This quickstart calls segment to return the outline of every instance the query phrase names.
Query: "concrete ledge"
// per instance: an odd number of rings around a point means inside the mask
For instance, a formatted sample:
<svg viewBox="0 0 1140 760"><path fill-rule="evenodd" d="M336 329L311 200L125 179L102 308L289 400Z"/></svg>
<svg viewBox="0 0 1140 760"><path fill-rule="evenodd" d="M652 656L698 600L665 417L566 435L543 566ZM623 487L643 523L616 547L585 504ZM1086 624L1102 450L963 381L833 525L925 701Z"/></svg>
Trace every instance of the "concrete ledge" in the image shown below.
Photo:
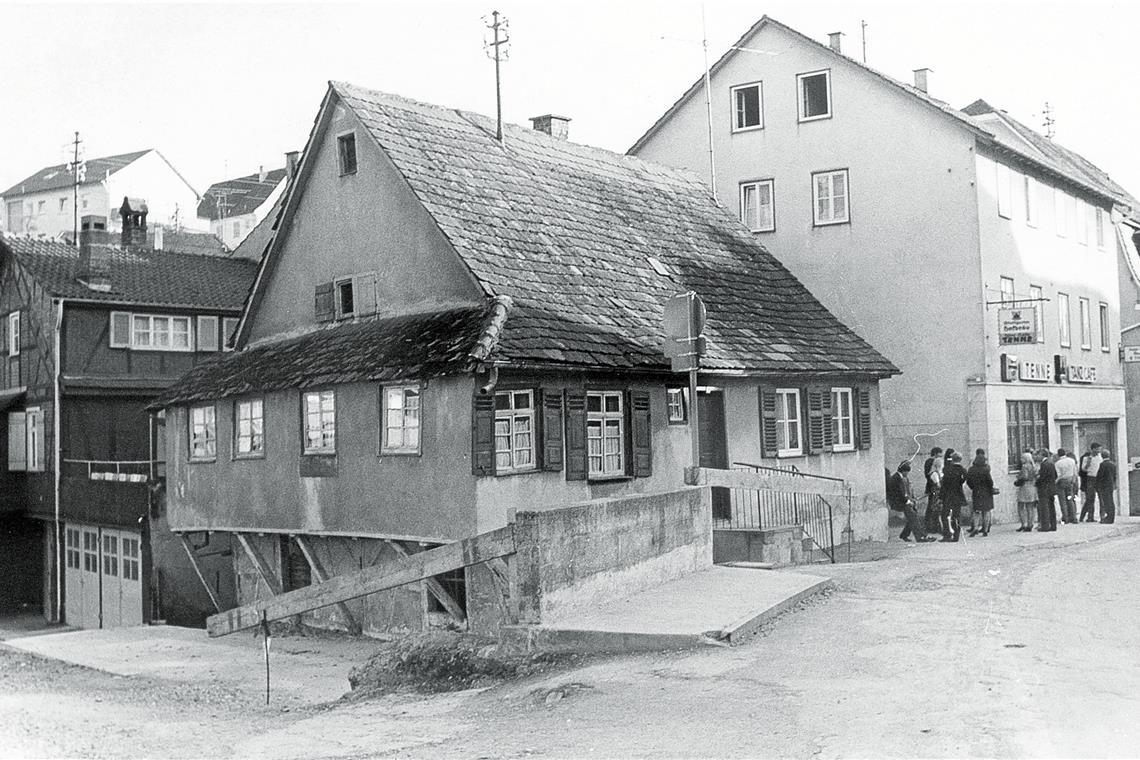
<svg viewBox="0 0 1140 760"><path fill-rule="evenodd" d="M792 608L801 601L817 593L834 587L834 582L827 578L820 578L817 582L755 614L745 616L737 620L722 630L722 638L730 644L734 645L751 636L762 626Z"/></svg>
<svg viewBox="0 0 1140 760"><path fill-rule="evenodd" d="M527 651L594 653L627 653L689 649L707 645L728 646L713 636L688 634L640 633L594 630L561 629L538 626L505 626L500 631L500 640L503 644Z"/></svg>

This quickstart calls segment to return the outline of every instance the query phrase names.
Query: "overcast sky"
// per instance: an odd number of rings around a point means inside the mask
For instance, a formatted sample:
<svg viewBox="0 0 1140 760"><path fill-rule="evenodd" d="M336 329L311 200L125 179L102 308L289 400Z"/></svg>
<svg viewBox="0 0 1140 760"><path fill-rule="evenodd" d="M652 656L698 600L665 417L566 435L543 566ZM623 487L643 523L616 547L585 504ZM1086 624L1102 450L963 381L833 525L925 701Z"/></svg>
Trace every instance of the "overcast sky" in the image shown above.
<svg viewBox="0 0 1140 760"><path fill-rule="evenodd" d="M0 4L0 71L0 190L44 166L62 161L74 131L79 129L89 158L152 147L160 150L201 193L214 181L283 165L283 152L302 148L329 79L338 79L439 104L494 114L493 64L485 57L483 16L497 8L510 19L511 53L503 68L504 119L525 125L529 116L552 112L572 117L571 140L624 152L702 72L700 2L439 2L414 3L336 4ZM867 63L905 82L914 68L932 67L931 93L959 108L979 97L1040 129L1044 102L1052 103L1058 141L1084 155L1140 196L1140 155L1134 135L1140 120L1135 43L1140 21L1140 3L1114 2L771 2L735 3L707 0L705 8L711 62L765 13L824 43L830 31L845 31L845 53L860 55L860 20L866 21Z"/></svg>

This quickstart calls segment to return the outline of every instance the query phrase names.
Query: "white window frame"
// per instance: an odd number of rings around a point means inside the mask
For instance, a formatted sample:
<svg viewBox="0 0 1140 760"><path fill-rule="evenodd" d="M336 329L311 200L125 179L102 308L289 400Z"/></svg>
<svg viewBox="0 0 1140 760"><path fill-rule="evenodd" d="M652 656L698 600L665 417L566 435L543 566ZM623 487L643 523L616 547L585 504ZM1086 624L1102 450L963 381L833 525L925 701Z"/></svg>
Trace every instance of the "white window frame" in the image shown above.
<svg viewBox="0 0 1140 760"><path fill-rule="evenodd" d="M624 393L620 391L589 391L587 395L587 448L588 478L593 479L601 479L626 477L627 454L625 439L625 404ZM606 453L606 442L617 439L618 445L616 453ZM607 401L611 399L617 399L617 410L607 410ZM599 411L590 411L590 403L593 398L599 401ZM617 436L612 433L614 421L616 424ZM596 442L598 446L596 454L591 446ZM596 467L594 463L595 459L600 460L600 465ZM615 456L616 464L609 462ZM592 432L596 426L597 436Z"/></svg>
<svg viewBox="0 0 1140 760"><path fill-rule="evenodd" d="M847 452L855 450L855 414L853 389L849 387L833 387L831 391L832 395L832 419L833 423L832 440L832 451L837 452ZM842 401L846 397L847 409L847 415L842 414Z"/></svg>
<svg viewBox="0 0 1140 760"><path fill-rule="evenodd" d="M381 454L420 454L422 450L422 408L423 396L421 386L417 383L409 384L387 385L381 386ZM394 401L399 401L399 407L391 406ZM414 442L409 443L409 437L414 438ZM399 440L393 443L397 433Z"/></svg>
<svg viewBox="0 0 1140 760"><path fill-rule="evenodd" d="M997 207L998 215L1003 218L1008 219L1012 219L1012 174L1009 166L999 162L996 164L997 182Z"/></svg>
<svg viewBox="0 0 1140 760"><path fill-rule="evenodd" d="M1038 183L1036 179L1028 175L1024 175L1024 187L1026 218L1026 225L1036 228L1039 224L1039 204L1040 200L1039 195Z"/></svg>
<svg viewBox="0 0 1140 760"><path fill-rule="evenodd" d="M191 406L188 412L188 447L190 461L216 461L217 451L217 417L215 404Z"/></svg>
<svg viewBox="0 0 1140 760"><path fill-rule="evenodd" d="M848 169L827 170L811 173L813 221L815 227L850 223L850 213L851 207L849 173ZM844 213L841 218L835 214L835 199L841 197L835 192L836 187L835 178L841 175L843 179L844 192L842 196L844 200ZM819 192L819 178L827 178L829 194L827 195L828 213L827 217L821 217L820 208L821 196Z"/></svg>
<svg viewBox="0 0 1140 760"><path fill-rule="evenodd" d="M1069 295L1066 293L1058 292L1059 340L1059 345L1064 348L1071 348L1071 308Z"/></svg>
<svg viewBox="0 0 1140 760"><path fill-rule="evenodd" d="M303 453L308 454L336 454L336 395L333 389L302 391L302 399ZM318 443L313 443L314 437Z"/></svg>
<svg viewBox="0 0 1140 760"><path fill-rule="evenodd" d="M494 422L495 470L496 475L533 471L537 469L537 444L535 394L533 390L518 389L495 392L494 407ZM531 444L519 446L519 439L529 434ZM528 407L519 407L518 402L519 397L527 398ZM499 398L505 398L507 402L504 408L500 409ZM506 448L500 447L500 440L506 438ZM518 463L523 458L529 458L529 462ZM526 457L519 457L521 452L526 452ZM500 459L506 456L506 464Z"/></svg>
<svg viewBox="0 0 1140 760"><path fill-rule="evenodd" d="M254 458L265 458L264 398L259 397L237 400L234 404L234 444L233 455L235 459Z"/></svg>
<svg viewBox="0 0 1140 760"><path fill-rule="evenodd" d="M25 444L26 468L28 472L44 472L46 468L45 464L46 450L44 435L44 415L42 407L28 407L25 411Z"/></svg>
<svg viewBox="0 0 1140 760"><path fill-rule="evenodd" d="M140 539L132 536L123 535L120 542L121 554L121 577L126 580L130 580L135 581L139 580L140 550Z"/></svg>
<svg viewBox="0 0 1140 760"><path fill-rule="evenodd" d="M753 232L775 232L774 187L774 180L770 179L746 181L740 184L740 220ZM755 224L750 224L748 218L748 198L750 191L756 199L756 213ZM768 209L768 217L767 224L762 223L761 209L765 206L760 203L761 191L763 187L767 188L768 201L766 205Z"/></svg>
<svg viewBox="0 0 1140 760"><path fill-rule="evenodd" d="M1045 343L1044 310L1043 290L1041 286L1033 285L1029 285L1029 298L1033 300L1036 311L1035 323L1037 332L1037 343Z"/></svg>
<svg viewBox="0 0 1140 760"><path fill-rule="evenodd" d="M667 418L668 423L676 425L688 423L688 389L682 388L666 388Z"/></svg>
<svg viewBox="0 0 1140 760"><path fill-rule="evenodd" d="M236 339L236 329L241 319L234 317L223 317L221 321L221 332L219 340L223 352L233 351L235 349L230 341Z"/></svg>
<svg viewBox="0 0 1140 760"><path fill-rule="evenodd" d="M805 122L831 118L833 114L832 93L830 68L796 74L798 104L797 109L799 122ZM805 115L804 84L805 79L823 75L826 83L827 105L826 113L809 116Z"/></svg>
<svg viewBox="0 0 1140 760"><path fill-rule="evenodd" d="M1102 351L1109 353L1111 344L1109 333L1109 313L1108 304L1104 302L1098 302L1098 322L1100 330L1100 347Z"/></svg>
<svg viewBox="0 0 1140 760"><path fill-rule="evenodd" d="M219 317L214 315L198 315L196 322L196 351L201 352L217 352L220 346L219 331Z"/></svg>
<svg viewBox="0 0 1140 760"><path fill-rule="evenodd" d="M164 314L144 314L132 313L130 322L131 326L130 335L131 349L145 351L186 352L193 352L195 348L194 321L193 317ZM173 342L176 333L174 327L176 322L183 323L185 327L186 343L182 346L175 346ZM158 345L157 341L161 334L157 327L160 321L165 321L168 345ZM140 335L146 335L146 340L140 340ZM145 325L144 329L140 330L140 325Z"/></svg>
<svg viewBox="0 0 1140 760"><path fill-rule="evenodd" d="M1091 341L1091 305L1089 299L1085 297L1079 297L1079 312L1081 335L1081 348L1084 350L1091 350L1092 346Z"/></svg>
<svg viewBox="0 0 1140 760"><path fill-rule="evenodd" d="M13 357L18 356L20 352L21 329L20 310L11 312L8 316L7 324L8 336L8 356Z"/></svg>
<svg viewBox="0 0 1140 760"><path fill-rule="evenodd" d="M759 130L764 128L764 106L762 81L756 81L733 86L730 89L731 123L733 133ZM754 125L743 126L739 124L742 113L738 105L738 93L754 88L757 92L759 122Z"/></svg>
<svg viewBox="0 0 1140 760"><path fill-rule="evenodd" d="M1015 291L1015 284L1014 279L1006 276L1001 276L999 281L1000 299L1003 304L1008 304L1012 303L1016 300Z"/></svg>
<svg viewBox="0 0 1140 760"><path fill-rule="evenodd" d="M802 398L800 389L794 388L776 388L777 403L776 422L778 440L777 449L777 457L803 456L803 427ZM791 438L790 431L794 428L796 432L796 439L799 444L795 447L787 445ZM788 414L789 410L794 411L794 417ZM788 399L794 399L791 404Z"/></svg>

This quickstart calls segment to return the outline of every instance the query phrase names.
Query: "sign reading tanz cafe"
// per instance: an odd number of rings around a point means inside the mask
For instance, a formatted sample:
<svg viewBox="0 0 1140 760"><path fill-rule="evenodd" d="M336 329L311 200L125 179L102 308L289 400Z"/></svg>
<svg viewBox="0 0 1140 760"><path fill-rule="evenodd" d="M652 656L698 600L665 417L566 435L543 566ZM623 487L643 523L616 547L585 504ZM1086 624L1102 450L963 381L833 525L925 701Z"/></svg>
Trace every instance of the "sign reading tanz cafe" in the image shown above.
<svg viewBox="0 0 1140 760"><path fill-rule="evenodd" d="M998 332L1000 345L1032 344L1037 342L1037 328L1036 307L1025 307L1021 308L1005 308L999 309L999 328Z"/></svg>
<svg viewBox="0 0 1140 760"><path fill-rule="evenodd" d="M1001 354L1001 380L1005 382L1062 383L1091 384L1096 382L1096 370L1095 366L1070 364L1066 356L1054 355L1052 363L1028 360L1019 362L1016 356L1009 354Z"/></svg>

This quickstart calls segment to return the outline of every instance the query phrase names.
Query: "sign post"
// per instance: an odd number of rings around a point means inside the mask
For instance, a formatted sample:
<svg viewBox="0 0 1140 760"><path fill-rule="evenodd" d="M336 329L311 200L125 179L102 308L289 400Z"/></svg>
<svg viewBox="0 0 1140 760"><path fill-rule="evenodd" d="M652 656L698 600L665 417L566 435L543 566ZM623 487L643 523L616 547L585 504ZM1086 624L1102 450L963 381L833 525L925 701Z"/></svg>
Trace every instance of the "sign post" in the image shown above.
<svg viewBox="0 0 1140 760"><path fill-rule="evenodd" d="M664 312L665 354L670 357L673 372L689 371L689 418L691 429L692 459L693 467L700 467L699 420L697 389L700 358L706 347L706 341L702 334L706 318L706 310L702 300L695 292L689 291L670 298L665 304Z"/></svg>

